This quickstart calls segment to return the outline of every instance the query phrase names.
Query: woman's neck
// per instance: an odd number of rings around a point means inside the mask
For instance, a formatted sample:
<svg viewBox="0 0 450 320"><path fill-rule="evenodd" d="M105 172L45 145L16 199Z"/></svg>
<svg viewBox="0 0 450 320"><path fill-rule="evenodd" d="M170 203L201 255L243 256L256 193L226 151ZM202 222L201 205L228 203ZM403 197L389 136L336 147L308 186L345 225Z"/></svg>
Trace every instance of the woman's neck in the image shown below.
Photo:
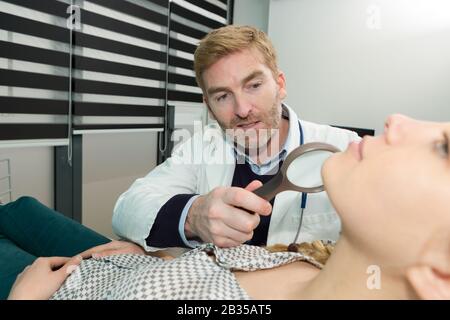
<svg viewBox="0 0 450 320"><path fill-rule="evenodd" d="M387 263L380 261L371 261L370 259L353 247L345 237L341 237L325 266L312 280L297 293L297 299L407 299L416 298L404 275L404 272L390 268Z"/></svg>

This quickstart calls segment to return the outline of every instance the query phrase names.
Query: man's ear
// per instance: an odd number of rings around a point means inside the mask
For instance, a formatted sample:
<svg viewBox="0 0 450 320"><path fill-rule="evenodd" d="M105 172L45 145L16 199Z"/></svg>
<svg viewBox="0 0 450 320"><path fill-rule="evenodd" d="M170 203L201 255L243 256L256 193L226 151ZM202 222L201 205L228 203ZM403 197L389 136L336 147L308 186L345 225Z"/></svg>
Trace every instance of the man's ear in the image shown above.
<svg viewBox="0 0 450 320"><path fill-rule="evenodd" d="M445 236L435 237L426 245L420 256L418 264L407 269L406 276L408 280L420 298L425 299L450 299L450 239L446 234Z"/></svg>
<svg viewBox="0 0 450 320"><path fill-rule="evenodd" d="M276 80L278 87L279 95L281 100L285 99L287 95L286 85L286 81L284 73L281 71L279 71L278 76Z"/></svg>

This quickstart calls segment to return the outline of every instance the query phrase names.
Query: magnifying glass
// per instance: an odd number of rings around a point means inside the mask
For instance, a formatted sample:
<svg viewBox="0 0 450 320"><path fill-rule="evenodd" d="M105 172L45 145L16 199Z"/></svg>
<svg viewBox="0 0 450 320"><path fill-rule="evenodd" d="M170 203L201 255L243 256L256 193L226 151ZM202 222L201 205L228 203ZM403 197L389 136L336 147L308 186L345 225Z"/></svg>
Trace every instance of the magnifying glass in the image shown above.
<svg viewBox="0 0 450 320"><path fill-rule="evenodd" d="M327 143L313 142L301 145L292 151L286 158L276 176L259 188L253 191L257 195L269 201L275 197L280 192L289 190L307 193L316 193L324 190L321 174L321 169L323 164L333 153L342 151L336 147Z"/></svg>

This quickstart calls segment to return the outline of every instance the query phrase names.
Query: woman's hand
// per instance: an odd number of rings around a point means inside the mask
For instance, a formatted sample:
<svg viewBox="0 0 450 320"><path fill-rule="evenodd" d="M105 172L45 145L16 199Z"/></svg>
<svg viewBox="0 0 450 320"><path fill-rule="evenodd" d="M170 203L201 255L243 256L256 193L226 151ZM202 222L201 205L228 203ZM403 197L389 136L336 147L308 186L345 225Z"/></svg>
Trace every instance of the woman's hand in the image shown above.
<svg viewBox="0 0 450 320"><path fill-rule="evenodd" d="M40 258L36 259L32 265L26 267L23 272L19 274L10 292L8 299L13 300L47 300L59 289L67 277L75 270L82 260L82 256L77 256L72 258L62 257L58 257Z"/></svg>
<svg viewBox="0 0 450 320"><path fill-rule="evenodd" d="M124 241L118 241L114 240L106 244L97 246L89 249L79 254L84 258L99 258L113 255L122 254L140 254L144 255L146 254L145 250L141 247L133 243Z"/></svg>

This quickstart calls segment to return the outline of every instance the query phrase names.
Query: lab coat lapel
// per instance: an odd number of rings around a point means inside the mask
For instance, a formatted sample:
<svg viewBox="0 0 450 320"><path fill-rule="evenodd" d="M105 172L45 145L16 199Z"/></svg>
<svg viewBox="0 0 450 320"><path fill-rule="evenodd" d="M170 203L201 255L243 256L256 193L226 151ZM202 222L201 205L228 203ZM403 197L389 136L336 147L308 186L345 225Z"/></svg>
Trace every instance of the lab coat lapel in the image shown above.
<svg viewBox="0 0 450 320"><path fill-rule="evenodd" d="M209 142L205 151L205 155L204 159L205 163L206 179L206 185L204 191L208 192L219 186L231 186L235 165L235 158L233 149L229 144L225 142L221 134L222 133L214 132L214 134L206 137Z"/></svg>
<svg viewBox="0 0 450 320"><path fill-rule="evenodd" d="M284 105L288 111L289 115L289 128L291 136L291 138L288 145L286 145L287 154L288 154L294 149L300 145L300 134L298 118L296 114L290 107L285 104ZM307 138L303 136L305 144L307 142ZM303 133L306 135L304 131Z"/></svg>

